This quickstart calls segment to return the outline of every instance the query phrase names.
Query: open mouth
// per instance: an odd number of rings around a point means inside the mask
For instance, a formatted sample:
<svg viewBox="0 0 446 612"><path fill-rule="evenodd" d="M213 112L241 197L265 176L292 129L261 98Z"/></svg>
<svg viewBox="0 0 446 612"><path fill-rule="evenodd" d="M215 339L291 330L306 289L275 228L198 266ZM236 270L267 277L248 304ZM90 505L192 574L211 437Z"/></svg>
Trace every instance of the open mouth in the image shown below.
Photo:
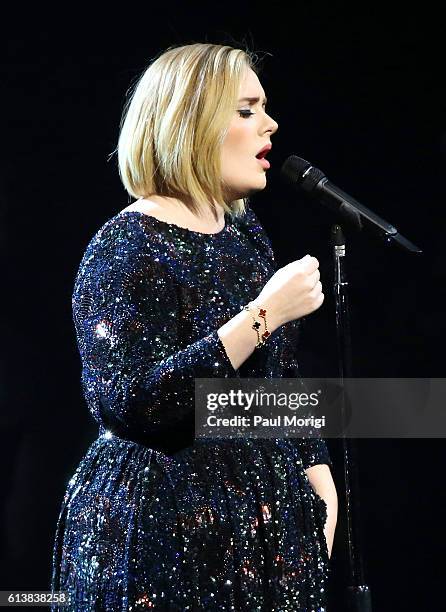
<svg viewBox="0 0 446 612"><path fill-rule="evenodd" d="M264 159L265 157L270 151L272 147L272 146L270 143L266 145L256 154L256 158L259 159Z"/></svg>
<svg viewBox="0 0 446 612"><path fill-rule="evenodd" d="M256 155L256 160L257 158L264 169L268 169L270 168L270 164L268 160L267 161L266 156L270 151L272 147L271 143L267 143Z"/></svg>

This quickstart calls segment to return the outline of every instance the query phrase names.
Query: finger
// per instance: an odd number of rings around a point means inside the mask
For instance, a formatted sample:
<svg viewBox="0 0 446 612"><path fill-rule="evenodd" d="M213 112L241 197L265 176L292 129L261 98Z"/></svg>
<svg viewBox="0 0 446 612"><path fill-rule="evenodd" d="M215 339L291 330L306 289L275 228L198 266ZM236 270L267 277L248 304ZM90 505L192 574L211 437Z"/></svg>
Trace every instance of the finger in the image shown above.
<svg viewBox="0 0 446 612"><path fill-rule="evenodd" d="M320 272L317 268L317 270L311 274L309 278L310 278L311 286L314 287L320 279Z"/></svg>
<svg viewBox="0 0 446 612"><path fill-rule="evenodd" d="M320 281L319 280L310 292L310 295L313 299L317 297L322 291L322 285Z"/></svg>
<svg viewBox="0 0 446 612"><path fill-rule="evenodd" d="M305 267L306 267L309 274L310 274L316 271L319 267L319 262L316 258L311 256L310 258L304 261Z"/></svg>

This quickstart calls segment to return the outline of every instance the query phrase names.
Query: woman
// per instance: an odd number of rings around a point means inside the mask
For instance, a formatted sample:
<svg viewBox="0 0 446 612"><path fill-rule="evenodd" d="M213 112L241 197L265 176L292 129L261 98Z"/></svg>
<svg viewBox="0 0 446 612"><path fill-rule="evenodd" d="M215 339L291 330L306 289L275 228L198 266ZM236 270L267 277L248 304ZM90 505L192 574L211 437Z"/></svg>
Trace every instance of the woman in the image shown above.
<svg viewBox="0 0 446 612"><path fill-rule="evenodd" d="M323 301L317 259L308 256L277 271L270 244L246 197L266 187L266 163L255 156L267 146L279 125L266 113L264 95L251 54L228 46L195 44L169 49L152 62L136 85L125 110L118 146L120 175L126 190L137 200L105 223L91 240L82 259L74 287L73 313L82 365L82 384L88 407L99 425L99 434L69 482L59 518L54 549L52 589L70 593L73 610L325 610L328 566L336 520L337 502L326 445L322 439L254 439L194 440L194 379L201 377L271 377L296 376L295 341L299 318L319 308Z"/></svg>

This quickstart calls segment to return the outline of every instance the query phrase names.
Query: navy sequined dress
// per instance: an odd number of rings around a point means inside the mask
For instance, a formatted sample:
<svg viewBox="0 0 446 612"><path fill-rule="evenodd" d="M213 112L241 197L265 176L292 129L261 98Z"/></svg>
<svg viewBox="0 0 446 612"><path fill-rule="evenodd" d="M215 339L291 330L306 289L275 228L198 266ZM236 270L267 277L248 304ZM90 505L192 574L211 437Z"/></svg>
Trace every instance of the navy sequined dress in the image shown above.
<svg viewBox="0 0 446 612"><path fill-rule="evenodd" d="M326 504L312 489L304 468L331 462L324 439L252 439L194 440L194 377L298 377L296 357L297 320L283 325L235 371L216 330L241 310L243 305L256 297L277 268L271 245L251 206L241 218L226 217L226 226L216 234L206 234L179 227L137 211L121 211L102 226L89 243L77 274L73 296L73 315L82 365L82 387L90 412L99 425L99 433L69 481L58 520L54 546L52 590L69 592L73 604L60 610L117 612L142 610L191 611L325 611L329 560L323 529L326 519Z"/></svg>

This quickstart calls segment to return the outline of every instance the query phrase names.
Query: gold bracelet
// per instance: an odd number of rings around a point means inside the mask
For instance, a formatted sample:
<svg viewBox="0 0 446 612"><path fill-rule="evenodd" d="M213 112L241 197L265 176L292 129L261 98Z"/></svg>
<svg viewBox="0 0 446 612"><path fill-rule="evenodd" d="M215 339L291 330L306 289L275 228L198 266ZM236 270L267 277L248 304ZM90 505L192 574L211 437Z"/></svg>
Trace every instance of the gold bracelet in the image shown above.
<svg viewBox="0 0 446 612"><path fill-rule="evenodd" d="M249 311L253 319L253 323L252 328L256 331L258 340L255 348L258 348L264 345L266 340L271 334L267 328L266 313L266 309L258 306L253 302L249 302L248 304L243 307L243 309ZM265 330L260 337L259 331L260 323L255 317L252 313L252 309L251 306L253 306L259 310L258 316L262 318L264 322Z"/></svg>
<svg viewBox="0 0 446 612"><path fill-rule="evenodd" d="M252 313L250 306L248 305L243 306L243 310L249 311L252 317L253 323L251 327L256 331L257 335L257 343L255 348L259 348L263 344L261 340L259 331L258 331L261 325L260 323L255 317Z"/></svg>
<svg viewBox="0 0 446 612"><path fill-rule="evenodd" d="M264 322L265 331L262 335L262 338L264 342L270 335L271 335L267 327L266 314L266 309L259 307L259 312L258 316L263 318Z"/></svg>

